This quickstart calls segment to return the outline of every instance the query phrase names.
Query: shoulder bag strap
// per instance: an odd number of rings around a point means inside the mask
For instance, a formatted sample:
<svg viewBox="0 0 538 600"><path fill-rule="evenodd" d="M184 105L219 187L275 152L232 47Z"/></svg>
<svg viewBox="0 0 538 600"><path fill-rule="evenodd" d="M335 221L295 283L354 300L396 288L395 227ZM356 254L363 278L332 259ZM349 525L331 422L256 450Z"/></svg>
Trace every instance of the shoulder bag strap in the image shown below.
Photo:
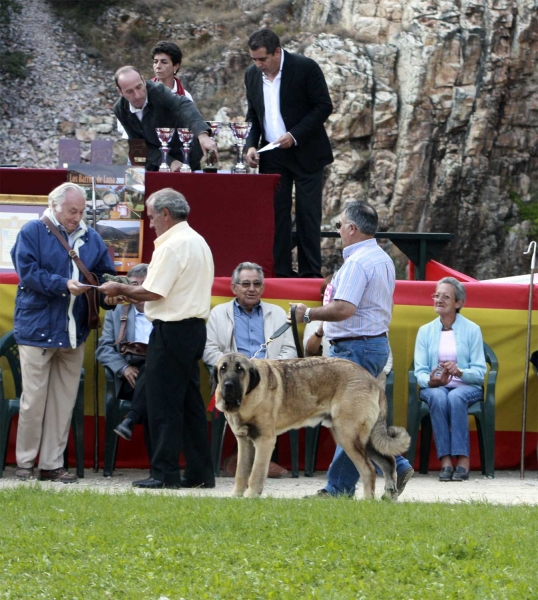
<svg viewBox="0 0 538 600"><path fill-rule="evenodd" d="M122 308L122 314L120 318L121 323L120 328L117 339L116 338L115 344L120 344L123 340L125 336L127 324L127 317L131 304L125 304Z"/></svg>
<svg viewBox="0 0 538 600"><path fill-rule="evenodd" d="M41 219L45 225L57 238L68 253L70 257L76 264L88 283L96 285L99 283L95 275L90 273L75 251L75 250L71 248L54 223L46 216L42 216Z"/></svg>

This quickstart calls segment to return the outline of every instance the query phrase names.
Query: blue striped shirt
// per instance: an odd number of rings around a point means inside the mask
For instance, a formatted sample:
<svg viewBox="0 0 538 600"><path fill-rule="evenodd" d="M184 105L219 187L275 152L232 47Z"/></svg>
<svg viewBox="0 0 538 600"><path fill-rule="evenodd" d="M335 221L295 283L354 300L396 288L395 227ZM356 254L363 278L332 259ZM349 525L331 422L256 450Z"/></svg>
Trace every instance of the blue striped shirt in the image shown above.
<svg viewBox="0 0 538 600"><path fill-rule="evenodd" d="M240 353L250 358L259 350L261 345L265 343L264 320L262 308L260 303L253 307L250 313L241 306L236 299L234 302L234 334L237 350ZM257 356L257 358L266 358L266 350L263 349Z"/></svg>
<svg viewBox="0 0 538 600"><path fill-rule="evenodd" d="M393 295L395 287L395 270L393 262L389 255L378 245L376 239L372 238L346 247L343 251L344 263L331 282L333 287L331 300L344 300L351 303L357 307L355 314L345 320L337 322L325 322L325 334L328 340L346 337L353 337L365 335L374 336L388 331L392 315L393 301Z"/></svg>

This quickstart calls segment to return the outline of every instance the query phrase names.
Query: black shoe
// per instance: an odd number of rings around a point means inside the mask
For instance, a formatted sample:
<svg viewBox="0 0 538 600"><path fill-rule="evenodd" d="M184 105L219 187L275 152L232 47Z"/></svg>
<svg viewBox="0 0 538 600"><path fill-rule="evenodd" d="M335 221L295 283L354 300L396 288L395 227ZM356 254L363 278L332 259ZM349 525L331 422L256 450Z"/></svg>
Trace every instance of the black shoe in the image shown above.
<svg viewBox="0 0 538 600"><path fill-rule="evenodd" d="M180 483L181 488L199 488L210 489L215 488L215 479L204 481L200 481L198 482L181 476Z"/></svg>
<svg viewBox="0 0 538 600"><path fill-rule="evenodd" d="M131 441L133 431L135 424L130 418L125 418L114 430L115 433L127 441Z"/></svg>
<svg viewBox="0 0 538 600"><path fill-rule="evenodd" d="M449 466L446 466L441 469L439 476L439 481L443 482L447 482L452 481L453 477L453 468Z"/></svg>
<svg viewBox="0 0 538 600"><path fill-rule="evenodd" d="M166 483L155 479L149 476L149 478L132 482L133 487L144 489L176 489L180 488L180 483Z"/></svg>
<svg viewBox="0 0 538 600"><path fill-rule="evenodd" d="M398 496L402 494L408 481L412 478L414 474L414 470L412 467L408 467L405 471L397 475L397 490Z"/></svg>
<svg viewBox="0 0 538 600"><path fill-rule="evenodd" d="M469 478L469 473L464 467L458 466L457 466L454 472L452 477L452 481L467 481Z"/></svg>

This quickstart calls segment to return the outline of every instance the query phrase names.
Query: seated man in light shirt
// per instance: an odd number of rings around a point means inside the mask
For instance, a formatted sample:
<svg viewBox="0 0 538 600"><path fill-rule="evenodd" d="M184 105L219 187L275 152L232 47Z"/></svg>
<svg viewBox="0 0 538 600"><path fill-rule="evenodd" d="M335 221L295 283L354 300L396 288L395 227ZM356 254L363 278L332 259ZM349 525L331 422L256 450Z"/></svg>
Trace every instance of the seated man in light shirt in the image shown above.
<svg viewBox="0 0 538 600"><path fill-rule="evenodd" d="M120 353L120 342L140 342L147 345L153 326L152 322L147 319L144 313L145 301L124 305L120 305L106 314L103 330L96 353L97 358L102 365L111 369L115 377L115 388L117 397L132 401L131 409L124 419L114 430L118 435L127 440L131 439L134 427L137 423L146 422L147 408L145 385L145 357L129 353L125 354ZM148 264L141 263L130 270L127 275L132 285L142 285L147 276ZM150 455L149 438L146 434L146 446ZM126 327L122 330L122 323L126 317Z"/></svg>
<svg viewBox="0 0 538 600"><path fill-rule="evenodd" d="M207 339L203 356L203 362L212 369L223 354L230 352L238 352L252 358L285 359L298 357L293 339L292 330L289 329L265 348L259 351L262 344L286 322L286 313L280 306L260 300L265 289L263 268L259 265L251 262L241 262L232 273L231 288L235 298L229 302L215 306L211 311L207 325ZM228 475L234 477L237 463L237 454L234 453L224 461L223 470ZM287 470L272 461L269 467L269 478L279 478L286 474Z"/></svg>

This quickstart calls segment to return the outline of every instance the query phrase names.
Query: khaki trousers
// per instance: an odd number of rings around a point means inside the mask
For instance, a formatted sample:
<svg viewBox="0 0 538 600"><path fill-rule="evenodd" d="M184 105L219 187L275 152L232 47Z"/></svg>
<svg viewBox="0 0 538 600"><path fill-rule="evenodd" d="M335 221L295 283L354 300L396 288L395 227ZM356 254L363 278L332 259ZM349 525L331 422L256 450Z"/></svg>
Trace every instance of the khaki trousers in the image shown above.
<svg viewBox="0 0 538 600"><path fill-rule="evenodd" d="M16 446L16 458L18 467L30 468L34 466L37 455L39 454L39 468L49 470L60 468L64 464L63 453L67 444L73 409L76 401L84 355L84 343L75 349L53 348L43 348L32 346L19 345L23 391L21 397Z"/></svg>

